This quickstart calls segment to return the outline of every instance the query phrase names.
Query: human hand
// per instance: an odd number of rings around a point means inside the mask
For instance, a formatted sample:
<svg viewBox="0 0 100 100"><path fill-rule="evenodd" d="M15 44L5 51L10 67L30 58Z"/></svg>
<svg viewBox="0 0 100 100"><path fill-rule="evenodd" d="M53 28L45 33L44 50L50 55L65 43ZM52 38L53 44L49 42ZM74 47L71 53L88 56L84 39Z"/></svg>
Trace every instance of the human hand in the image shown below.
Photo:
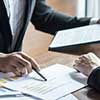
<svg viewBox="0 0 100 100"><path fill-rule="evenodd" d="M39 70L40 70L39 67L39 66L34 59L33 59L24 53L22 52L13 52L15 53L5 54L0 54L0 71L7 73L8 72L12 72L17 76L22 76L23 74L27 74L33 71L32 70L32 69Z"/></svg>
<svg viewBox="0 0 100 100"><path fill-rule="evenodd" d="M97 24L100 24L100 19L98 19L97 22Z"/></svg>
<svg viewBox="0 0 100 100"><path fill-rule="evenodd" d="M96 17L92 18L91 17L90 24L91 25L96 24L100 24L100 18L94 18Z"/></svg>
<svg viewBox="0 0 100 100"><path fill-rule="evenodd" d="M87 53L89 54L85 54L81 56L76 60L75 61L73 67L84 74L88 76L89 76L92 71L99 66L100 66L100 59L93 53Z"/></svg>

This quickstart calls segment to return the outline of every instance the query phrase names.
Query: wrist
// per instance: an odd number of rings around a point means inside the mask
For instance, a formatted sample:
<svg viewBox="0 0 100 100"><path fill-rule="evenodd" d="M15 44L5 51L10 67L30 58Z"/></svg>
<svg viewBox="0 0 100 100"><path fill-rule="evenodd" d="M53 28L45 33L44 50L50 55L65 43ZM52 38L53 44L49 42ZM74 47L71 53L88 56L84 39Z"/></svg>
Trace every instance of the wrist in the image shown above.
<svg viewBox="0 0 100 100"><path fill-rule="evenodd" d="M97 66L93 66L89 71L87 75L90 76L91 73L97 68L99 67Z"/></svg>
<svg viewBox="0 0 100 100"><path fill-rule="evenodd" d="M97 24L97 23L99 19L100 18L91 18L89 25L90 23L90 25Z"/></svg>

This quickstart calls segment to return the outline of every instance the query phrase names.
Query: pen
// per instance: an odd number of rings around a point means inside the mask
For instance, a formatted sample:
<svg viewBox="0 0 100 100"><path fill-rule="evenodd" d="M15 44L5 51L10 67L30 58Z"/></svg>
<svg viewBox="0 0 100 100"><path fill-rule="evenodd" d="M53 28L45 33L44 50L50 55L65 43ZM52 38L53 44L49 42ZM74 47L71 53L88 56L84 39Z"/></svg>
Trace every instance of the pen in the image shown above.
<svg viewBox="0 0 100 100"><path fill-rule="evenodd" d="M45 80L43 81L47 81L47 79L38 71L33 67L34 71L40 76Z"/></svg>

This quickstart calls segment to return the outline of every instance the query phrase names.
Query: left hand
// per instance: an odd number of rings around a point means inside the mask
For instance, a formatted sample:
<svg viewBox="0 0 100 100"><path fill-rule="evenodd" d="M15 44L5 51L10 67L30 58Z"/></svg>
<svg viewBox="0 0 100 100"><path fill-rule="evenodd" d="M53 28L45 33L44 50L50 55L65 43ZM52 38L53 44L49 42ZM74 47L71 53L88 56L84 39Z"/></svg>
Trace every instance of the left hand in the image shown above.
<svg viewBox="0 0 100 100"><path fill-rule="evenodd" d="M75 63L73 66L74 68L86 75L89 76L92 71L99 66L100 66L100 60L96 55L92 53L87 53L89 54L85 54L81 56L76 60L75 60L74 64Z"/></svg>

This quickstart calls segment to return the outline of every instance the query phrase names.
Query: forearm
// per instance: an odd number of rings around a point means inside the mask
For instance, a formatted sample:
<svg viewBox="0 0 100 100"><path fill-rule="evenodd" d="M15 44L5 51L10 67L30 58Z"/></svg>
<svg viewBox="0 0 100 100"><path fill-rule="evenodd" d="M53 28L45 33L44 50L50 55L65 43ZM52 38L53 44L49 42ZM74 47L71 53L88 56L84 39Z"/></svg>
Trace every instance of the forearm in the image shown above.
<svg viewBox="0 0 100 100"><path fill-rule="evenodd" d="M69 16L56 12L52 12L51 16L49 16L48 20L39 27L36 28L40 28L40 30L50 33L54 34L55 32L60 30L73 28L82 26L89 25L90 19L91 18L82 18L78 19L77 17L73 17Z"/></svg>
<svg viewBox="0 0 100 100"><path fill-rule="evenodd" d="M36 6L31 20L33 24L34 24L36 29L46 32L53 34L57 31L60 30L72 28L82 26L88 25L90 22L90 18L82 18L78 19L77 17L68 16L58 12L55 12L52 8L48 7L45 3L45 0L37 0Z"/></svg>
<svg viewBox="0 0 100 100"><path fill-rule="evenodd" d="M77 17L73 17L69 16L56 12L53 11L47 20L44 20L44 22L41 18L38 22L40 23L35 24L36 29L46 32L53 34L57 31L60 30L72 28L77 27L88 25L89 25L90 19L91 18L82 18L78 19Z"/></svg>
<svg viewBox="0 0 100 100"><path fill-rule="evenodd" d="M89 86L99 91L100 93L100 67L99 67L95 69L94 69L92 73L90 75L88 79L88 82L87 82Z"/></svg>

